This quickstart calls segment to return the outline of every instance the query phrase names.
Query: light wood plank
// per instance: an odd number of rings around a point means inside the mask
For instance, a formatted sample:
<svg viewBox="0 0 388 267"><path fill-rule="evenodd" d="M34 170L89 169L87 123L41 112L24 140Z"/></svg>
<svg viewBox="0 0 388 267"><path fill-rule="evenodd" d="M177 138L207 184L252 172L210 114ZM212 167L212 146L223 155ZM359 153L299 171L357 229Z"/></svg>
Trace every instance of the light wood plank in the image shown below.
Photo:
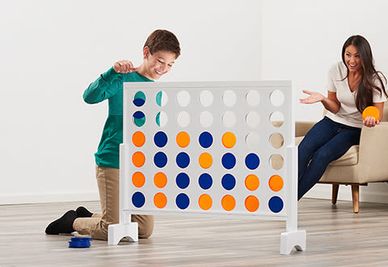
<svg viewBox="0 0 388 267"><path fill-rule="evenodd" d="M331 206L330 200L303 199L299 204L299 227L307 231L307 250L289 256L279 255L280 233L285 231L285 222L222 217L165 215L157 216L154 235L148 240L141 240L137 243L122 242L119 246L110 247L104 241L93 241L91 249L71 249L67 247L70 236L45 236L44 231L47 224L69 209L73 209L82 203L59 203L0 206L0 266L155 266L315 266L369 266L388 266L388 204L361 203L361 213L353 214L351 202L338 201L336 206ZM98 210L98 204L94 202L84 203L93 210Z"/></svg>

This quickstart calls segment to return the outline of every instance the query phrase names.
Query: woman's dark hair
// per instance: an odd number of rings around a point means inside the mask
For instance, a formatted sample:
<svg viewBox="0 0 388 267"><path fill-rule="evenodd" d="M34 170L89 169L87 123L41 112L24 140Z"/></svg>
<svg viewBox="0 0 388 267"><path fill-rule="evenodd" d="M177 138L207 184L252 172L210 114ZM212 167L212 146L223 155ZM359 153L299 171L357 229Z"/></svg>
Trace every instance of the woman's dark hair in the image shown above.
<svg viewBox="0 0 388 267"><path fill-rule="evenodd" d="M380 91L380 95L384 94L388 97L385 87L384 82L387 81L384 75L379 71L376 71L373 58L372 51L370 45L367 40L363 37L359 35L355 35L348 38L345 42L342 49L342 60L346 67L347 66L345 60L345 51L348 46L352 45L356 47L360 57L361 61L362 79L358 88L357 92L356 101L356 105L357 109L361 112L368 106L373 105L373 94L374 90ZM347 69L347 74L344 79L348 78L349 73L349 69ZM376 82L376 80L380 85L379 87Z"/></svg>
<svg viewBox="0 0 388 267"><path fill-rule="evenodd" d="M167 30L158 29L151 33L149 37L147 39L144 45L144 47L148 47L152 55L156 52L161 51L166 51L171 52L175 54L177 59L179 56L181 51L179 42L176 36L171 32Z"/></svg>

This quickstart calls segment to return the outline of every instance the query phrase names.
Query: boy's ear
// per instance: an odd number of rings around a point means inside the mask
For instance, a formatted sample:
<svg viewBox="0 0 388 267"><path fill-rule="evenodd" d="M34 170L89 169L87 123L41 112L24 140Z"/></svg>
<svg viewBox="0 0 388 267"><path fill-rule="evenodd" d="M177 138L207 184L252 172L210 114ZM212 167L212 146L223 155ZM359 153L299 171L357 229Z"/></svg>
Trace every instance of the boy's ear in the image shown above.
<svg viewBox="0 0 388 267"><path fill-rule="evenodd" d="M143 49L143 59L146 59L150 53L149 47L147 46L146 45Z"/></svg>

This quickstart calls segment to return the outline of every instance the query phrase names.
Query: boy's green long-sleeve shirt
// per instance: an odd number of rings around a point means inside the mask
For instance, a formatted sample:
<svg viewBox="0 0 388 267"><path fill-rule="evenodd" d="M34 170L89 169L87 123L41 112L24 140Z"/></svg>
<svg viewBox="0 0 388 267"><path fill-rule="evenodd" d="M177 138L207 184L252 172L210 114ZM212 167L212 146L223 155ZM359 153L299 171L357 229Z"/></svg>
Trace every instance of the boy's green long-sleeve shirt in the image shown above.
<svg viewBox="0 0 388 267"><path fill-rule="evenodd" d="M85 102L91 104L98 103L108 99L109 103L109 111L97 152L95 154L95 159L97 166L115 168L119 168L119 146L123 141L123 82L151 82L153 81L135 72L124 74L116 73L112 67L107 72L103 73L97 80L90 84L84 93L83 96Z"/></svg>

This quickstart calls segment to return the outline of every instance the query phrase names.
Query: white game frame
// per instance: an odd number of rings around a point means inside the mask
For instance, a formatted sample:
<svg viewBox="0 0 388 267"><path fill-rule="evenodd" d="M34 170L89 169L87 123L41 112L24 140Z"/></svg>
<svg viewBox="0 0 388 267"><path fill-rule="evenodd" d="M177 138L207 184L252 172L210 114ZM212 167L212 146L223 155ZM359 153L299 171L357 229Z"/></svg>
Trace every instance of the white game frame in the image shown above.
<svg viewBox="0 0 388 267"><path fill-rule="evenodd" d="M130 163L130 152L132 148L131 140L128 128L133 132L132 113L131 107L134 94L138 91L150 92L165 91L169 96L169 101L174 101L171 96L182 90L193 92L193 90L209 90L217 97L226 90L234 90L238 92L241 87L245 90L258 90L260 93L260 105L254 110L261 115L276 110L280 110L285 116L284 125L282 126L285 145L284 148L284 163L282 176L285 184L285 191L283 195L284 203L284 210L278 215L264 213L254 214L256 215L241 213L241 215L248 215L267 220L277 220L286 221L286 232L281 233L280 246L280 254L290 254L293 249L300 250L306 250L306 232L303 230L298 230L297 223L297 150L294 141L295 124L293 102L294 100L290 81L256 81L254 82L183 82L165 83L161 82L147 83L142 82L136 83L124 83L123 102L123 138L124 142L120 146L120 219L119 224L110 225L108 231L108 245L117 245L122 238L126 237L133 241L138 241L138 227L137 223L130 222L130 215L135 212L137 214L152 214L165 213L163 210L131 209L130 204ZM284 103L279 107L273 108L270 104L270 93L276 90L282 91L284 98ZM174 213L184 213L217 214L217 212L202 212L194 210L183 212L177 209ZM267 151L269 147L262 147L260 151ZM154 131L159 128L156 127L150 131ZM268 161L265 165L270 168ZM269 98L264 101L263 96ZM243 108L238 105L238 109ZM228 216L234 216L232 213ZM174 120L169 119L169 122Z"/></svg>

